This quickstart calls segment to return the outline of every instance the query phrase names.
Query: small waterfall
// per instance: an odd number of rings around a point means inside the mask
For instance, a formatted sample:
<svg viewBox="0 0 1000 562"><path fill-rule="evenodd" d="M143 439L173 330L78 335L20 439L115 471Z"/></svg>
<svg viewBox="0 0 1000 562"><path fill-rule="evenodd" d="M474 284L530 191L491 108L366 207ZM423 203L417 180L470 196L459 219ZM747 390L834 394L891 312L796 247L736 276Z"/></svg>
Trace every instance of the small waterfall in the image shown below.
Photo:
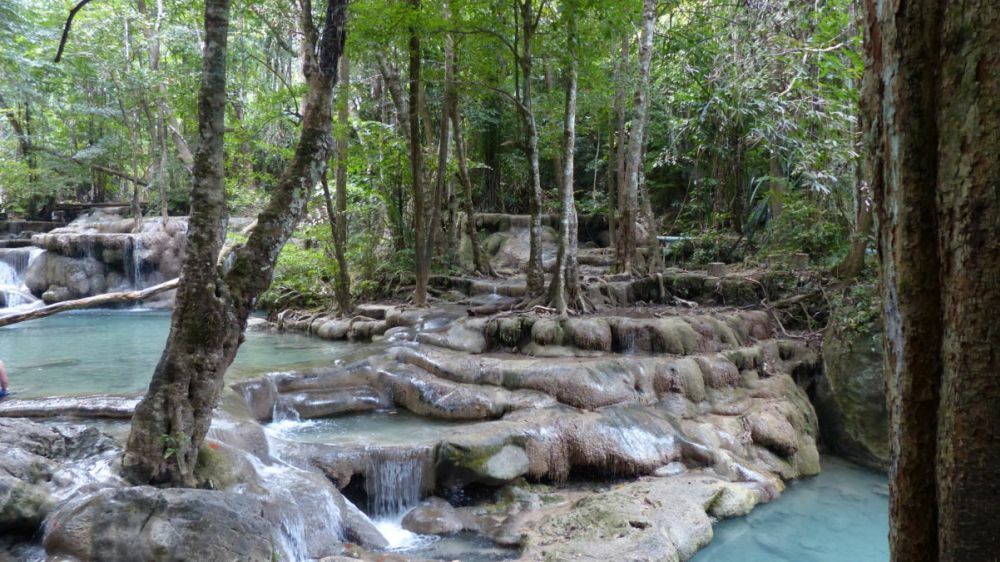
<svg viewBox="0 0 1000 562"><path fill-rule="evenodd" d="M368 512L378 530L388 542L390 550L407 549L430 543L438 539L434 535L419 535L402 528L402 520L408 511L419 504L423 490L424 471L429 462L431 453L429 449L407 451L371 450L369 455L365 473L365 488Z"/></svg>
<svg viewBox="0 0 1000 562"><path fill-rule="evenodd" d="M297 410L280 397L278 397L274 403L272 411L272 425L283 422L296 423L301 422L301 418Z"/></svg>
<svg viewBox="0 0 1000 562"><path fill-rule="evenodd" d="M0 305L10 308L36 303L37 299L30 292L24 282L24 276L29 266L43 251L40 248L29 247L25 248L0 249L0 292L3 296Z"/></svg>
<svg viewBox="0 0 1000 562"><path fill-rule="evenodd" d="M142 274L142 255L143 247L141 234L130 237L130 242L126 244L124 264L128 271L130 281L134 289L140 289L144 288L144 282Z"/></svg>
<svg viewBox="0 0 1000 562"><path fill-rule="evenodd" d="M399 459L381 458L381 455L370 455L366 469L365 480L365 490L367 497L369 515L376 519L394 519L401 518L420 502L423 479L423 460L414 455Z"/></svg>

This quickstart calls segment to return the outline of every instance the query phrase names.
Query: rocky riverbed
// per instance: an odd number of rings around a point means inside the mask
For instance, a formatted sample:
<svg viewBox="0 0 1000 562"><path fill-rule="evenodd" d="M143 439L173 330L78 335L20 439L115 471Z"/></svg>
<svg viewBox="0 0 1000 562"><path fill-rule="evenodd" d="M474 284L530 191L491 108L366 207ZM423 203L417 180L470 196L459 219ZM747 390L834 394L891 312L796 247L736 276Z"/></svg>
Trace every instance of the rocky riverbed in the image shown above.
<svg viewBox="0 0 1000 562"><path fill-rule="evenodd" d="M304 333L320 339L357 342L335 361L230 379L198 461L199 489L175 490L126 486L116 475L135 395L23 397L0 403L0 520L8 558L20 559L133 560L402 560L432 558L475 560L687 560L711 542L717 521L746 515L760 504L778 501L790 481L819 474L822 420L811 402L825 376L818 342L791 335L760 302L794 296L799 280L795 272L750 270L714 277L698 271L672 270L648 278L627 279L606 275L607 264L595 256L584 289L597 312L562 319L543 310L519 311L512 308L524 288L521 279L435 278L436 306L421 310L400 304L360 306L350 319L306 311L285 311L272 323L259 318L251 323L252 334ZM494 255L519 236L513 225ZM839 413L851 429L859 416Z"/></svg>

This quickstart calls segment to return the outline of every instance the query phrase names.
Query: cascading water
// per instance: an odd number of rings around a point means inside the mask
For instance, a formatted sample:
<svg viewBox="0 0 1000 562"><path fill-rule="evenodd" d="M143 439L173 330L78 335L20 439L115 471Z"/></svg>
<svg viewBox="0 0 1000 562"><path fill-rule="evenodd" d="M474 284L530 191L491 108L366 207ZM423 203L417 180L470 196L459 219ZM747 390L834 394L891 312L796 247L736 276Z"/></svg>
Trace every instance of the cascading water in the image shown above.
<svg viewBox="0 0 1000 562"><path fill-rule="evenodd" d="M144 288L144 283L142 271L142 257L143 247L141 234L137 234L129 237L123 248L123 269L129 281L134 289L140 289Z"/></svg>
<svg viewBox="0 0 1000 562"><path fill-rule="evenodd" d="M389 548L401 550L414 548L426 543L433 542L437 537L412 533L402 527L402 520L408 511L417 506L421 499L426 461L425 456L415 452L407 452L402 455L394 454L370 454L365 473L365 492L367 496L368 512L379 531L389 543Z"/></svg>
<svg viewBox="0 0 1000 562"><path fill-rule="evenodd" d="M11 308L34 304L39 301L30 292L24 282L24 276L31 263L44 251L38 248L30 247L26 248L0 249L0 307Z"/></svg>
<svg viewBox="0 0 1000 562"><path fill-rule="evenodd" d="M419 503L423 478L423 463L418 458L386 459L373 457L369 461L366 469L365 490L367 497L369 515L377 519L401 517Z"/></svg>

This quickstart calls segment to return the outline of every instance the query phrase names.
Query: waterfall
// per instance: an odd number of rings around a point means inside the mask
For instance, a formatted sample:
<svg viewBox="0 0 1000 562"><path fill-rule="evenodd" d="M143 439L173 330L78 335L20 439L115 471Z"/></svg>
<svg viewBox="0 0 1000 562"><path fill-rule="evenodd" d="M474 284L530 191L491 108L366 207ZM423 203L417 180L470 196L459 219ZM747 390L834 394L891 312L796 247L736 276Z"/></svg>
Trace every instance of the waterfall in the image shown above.
<svg viewBox="0 0 1000 562"><path fill-rule="evenodd" d="M130 276L130 280L134 289L141 289L145 286L142 277L142 253L143 249L141 233L135 236L130 238L130 243L126 245L125 250L124 266L131 269L127 272Z"/></svg>
<svg viewBox="0 0 1000 562"><path fill-rule="evenodd" d="M28 268L35 258L44 251L39 248L28 247L24 248L0 249L0 296L0 307L13 307L34 304L38 300L30 292L24 282L24 276Z"/></svg>
<svg viewBox="0 0 1000 562"><path fill-rule="evenodd" d="M403 550L428 544L438 539L435 535L419 535L402 528L402 521L407 512L418 505L422 497L425 467L430 463L431 449L418 449L401 451L381 450L369 450L364 482L368 512L378 530L388 542L390 550Z"/></svg>
<svg viewBox="0 0 1000 562"><path fill-rule="evenodd" d="M367 497L368 514L375 519L391 518L400 518L420 502L423 478L423 460L416 455L406 455L402 458L391 459L372 454L368 460L365 477L365 490Z"/></svg>

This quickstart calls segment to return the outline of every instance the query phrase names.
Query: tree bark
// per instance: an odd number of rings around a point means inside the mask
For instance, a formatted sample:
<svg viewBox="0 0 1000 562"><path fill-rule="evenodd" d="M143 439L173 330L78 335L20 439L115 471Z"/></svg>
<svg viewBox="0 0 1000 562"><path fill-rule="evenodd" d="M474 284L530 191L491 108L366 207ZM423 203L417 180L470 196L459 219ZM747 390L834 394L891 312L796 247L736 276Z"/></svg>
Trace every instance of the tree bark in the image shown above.
<svg viewBox="0 0 1000 562"><path fill-rule="evenodd" d="M430 258L426 251L427 221L424 189L423 184L423 168L420 127L421 49L419 36L415 27L411 27L409 42L409 99L408 106L410 167L414 206L415 274L414 304L419 307L427 306L427 289L430 273ZM420 9L420 0L410 0L415 11Z"/></svg>
<svg viewBox="0 0 1000 562"><path fill-rule="evenodd" d="M560 230L556 266L549 290L549 304L565 317L570 307L578 310L583 308L579 290L579 275L577 263L578 223L574 192L574 164L575 148L577 91L576 4L575 0L568 0L564 8L567 31L567 54L565 110L563 140L562 179L560 183L561 199Z"/></svg>
<svg viewBox="0 0 1000 562"><path fill-rule="evenodd" d="M649 74L651 59L656 6L656 0L644 0L639 55L639 81L635 95L636 113L631 123L626 158L625 182L623 187L625 198L621 211L620 225L622 233L619 254L617 258L621 272L637 274L637 236L636 225L639 218L639 178L641 171L645 124L647 120L649 103L648 96Z"/></svg>
<svg viewBox="0 0 1000 562"><path fill-rule="evenodd" d="M340 91L336 102L338 107L338 121L335 142L335 149L337 164L335 175L335 188L336 210L332 215L334 252L338 265L337 287L335 291L339 309L341 314L348 315L353 311L349 266L346 256L347 234L347 170L349 122L349 105L350 79L349 62L347 56L341 56L339 67L339 84ZM326 197L329 213L330 199L327 187Z"/></svg>
<svg viewBox="0 0 1000 562"><path fill-rule="evenodd" d="M205 6L205 39L202 86L199 97L199 144L196 152L187 243L170 335L145 397L136 408L123 462L124 474L134 482L192 486L197 484L193 468L222 388L224 373L235 357L246 323L259 295L269 286L278 254L304 212L311 191L323 174L331 147L332 93L345 36L346 0L330 0L326 9L326 25L320 34L313 24L311 1L302 0L302 28L303 72L307 85L300 139L294 154L244 246L237 250L232 268L226 273L216 264L223 245L226 217L223 146L226 87L226 64L229 0L207 0Z"/></svg>
<svg viewBox="0 0 1000 562"><path fill-rule="evenodd" d="M453 41L451 35L445 34L445 80L438 137L438 155L436 179L431 205L431 214L427 232L424 253L428 262L432 261L434 256L439 233L443 236L441 216L441 210L444 199L448 176L447 169L450 145L450 128L449 117L455 91L453 65L454 56ZM445 2L443 18L449 19L449 13L447 2ZM426 270L429 278L429 266Z"/></svg>
<svg viewBox="0 0 1000 562"><path fill-rule="evenodd" d="M16 323L48 317L65 311L110 306L108 305L136 302L140 302L149 298L176 288L179 280L174 279L157 285L140 290L109 293L78 299L56 303L25 312L0 316L0 327L11 325Z"/></svg>
<svg viewBox="0 0 1000 562"><path fill-rule="evenodd" d="M868 123L869 155L874 163L873 190L879 222L879 254L882 277L885 357L890 416L892 461L890 469L890 544L893 560L995 560L1000 544L995 528L1000 492L995 475L1000 459L1000 440L996 431L1000 394L998 350L1000 327L994 319L1000 303L1000 189L1000 127L1000 58L995 55L1000 38L1000 6L985 0L950 3L928 0L912 2L866 0L865 44L868 67L864 95L874 103L881 122Z"/></svg>
<svg viewBox="0 0 1000 562"><path fill-rule="evenodd" d="M535 30L536 22L532 7L533 0L522 0L520 5L522 29L522 52L519 57L522 76L521 106L520 111L527 138L527 154L530 163L531 177L531 188L529 200L530 225L529 232L530 246L526 277L528 297L538 297L545 291L544 280L542 237L542 222L541 217L543 196L540 177L538 128L533 110L531 80L532 82L532 41Z"/></svg>
<svg viewBox="0 0 1000 562"><path fill-rule="evenodd" d="M451 117L456 155L458 163L458 175L463 188L464 196L463 201L465 217L465 234L469 238L473 256L473 265L476 271L481 275L495 276L495 273L485 252L481 247L476 229L472 182L468 170L464 141L460 119L460 114L457 96L452 99Z"/></svg>

